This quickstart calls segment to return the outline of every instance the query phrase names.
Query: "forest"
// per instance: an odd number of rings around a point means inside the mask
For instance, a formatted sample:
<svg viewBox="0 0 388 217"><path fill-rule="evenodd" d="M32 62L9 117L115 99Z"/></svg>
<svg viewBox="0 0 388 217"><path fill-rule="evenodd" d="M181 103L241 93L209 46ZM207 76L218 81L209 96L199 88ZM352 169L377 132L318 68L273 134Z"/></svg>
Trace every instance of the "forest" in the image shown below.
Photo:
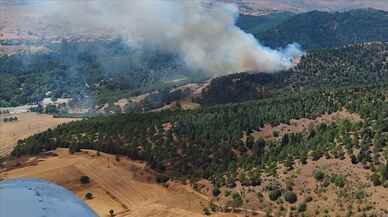
<svg viewBox="0 0 388 217"><path fill-rule="evenodd" d="M386 136L381 136L388 131L388 123L385 118L388 111L388 104L385 100L387 89L386 85L359 87L322 91L312 91L297 95L272 98L236 104L210 107L195 111L182 111L155 113L142 113L122 114L105 117L95 117L61 126L54 130L50 130L21 141L13 152L13 156L19 156L52 150L58 147L65 147L74 152L84 148L115 154L125 155L132 159L143 160L152 168L175 178L192 179L205 178L211 180L223 180L217 184L224 185L228 181L233 182L238 179L239 172L257 169L271 169L276 162L286 162L291 166L296 159L302 160L309 158L318 159L326 153L334 152L339 157L345 153L340 147L345 147L350 150L362 150L357 158L357 162L368 164L374 160L373 156L379 152L373 154L371 143L379 136L380 151L386 144ZM253 139L250 133L267 123L277 124L286 123L293 118L312 118L322 114L338 111L343 108L360 114L365 121L361 124L354 124L348 121L337 123L333 125L324 125L318 126L308 134L288 134L274 141L267 141L260 139ZM350 132L357 132L357 139L349 139ZM224 180L225 175L231 180Z"/></svg>
<svg viewBox="0 0 388 217"><path fill-rule="evenodd" d="M280 16L270 22L275 24L267 30L261 32L254 28L246 30L255 35L255 37L265 45L271 47L283 47L290 43L298 42L304 48L309 50L314 49L340 47L350 44L374 41L387 41L388 27L388 20L386 11L371 9L356 9L354 10L339 12L334 12L314 11L303 13L288 17ZM276 25L276 20L281 21Z"/></svg>
<svg viewBox="0 0 388 217"><path fill-rule="evenodd" d="M384 162L381 156L388 141L388 122L386 118L388 110L386 99L388 91L387 45L383 43L364 43L340 48L319 50L307 53L295 69L274 74L250 73L236 74L215 79L203 96L204 105L200 110L186 111L181 110L144 113L132 113L86 118L84 120L63 125L20 141L12 154L16 157L38 153L55 149L59 147L68 148L73 153L83 149L92 149L118 155L124 155L132 159L145 161L152 168L169 177L180 179L198 179L203 178L211 180L220 186L235 182L242 173L251 178L247 182L254 181L257 177L249 173L258 169L271 173L278 163L283 163L291 168L296 160L303 162L307 159L318 159L325 156L329 156L342 159L347 153L354 163L366 165L369 169ZM314 118L324 114L336 112L344 109L359 114L364 121L360 123L353 123L349 121L318 125L304 133L292 133L280 136L276 134L276 139L268 141L253 137L252 133L259 130L266 124L276 125L300 118Z"/></svg>
<svg viewBox="0 0 388 217"><path fill-rule="evenodd" d="M240 73L213 79L210 85L199 100L202 104L209 105L243 102L247 100L262 99L282 95L285 93L298 93L313 89L328 89L347 86L358 86L374 84L386 84L388 77L388 69L387 60L388 45L384 43L375 42L377 43L367 43L352 45L342 48L337 48L321 49L308 52L303 57L297 67L290 70L272 74L249 72L251 73Z"/></svg>

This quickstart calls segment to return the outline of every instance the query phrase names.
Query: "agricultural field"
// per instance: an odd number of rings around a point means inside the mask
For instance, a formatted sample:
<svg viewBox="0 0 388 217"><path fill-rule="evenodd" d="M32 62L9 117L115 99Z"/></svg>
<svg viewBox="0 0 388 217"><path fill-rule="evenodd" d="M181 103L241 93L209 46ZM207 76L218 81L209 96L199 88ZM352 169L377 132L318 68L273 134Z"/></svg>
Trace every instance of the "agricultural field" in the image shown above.
<svg viewBox="0 0 388 217"><path fill-rule="evenodd" d="M171 181L161 185L156 182L156 173L146 167L144 163L127 160L123 157L119 159L113 155L103 154L97 155L95 151L90 151L84 150L80 153L72 155L65 149L59 149L49 155L42 155L30 158L22 158L13 162L9 162L5 168L0 174L0 179L4 180L19 178L35 178L47 180L65 187L73 192L87 203L99 216L103 217L108 216L109 210L113 209L117 217L155 217L159 216L170 217L198 217L203 216L202 211L204 207L208 206L210 200L208 196L196 192L188 185ZM90 184L81 184L80 179L81 175L90 177ZM238 215L230 214L217 214L218 217L235 217ZM86 193L92 193L92 199L85 199Z"/></svg>
<svg viewBox="0 0 388 217"><path fill-rule="evenodd" d="M50 115L34 113L26 112L28 113L21 113L13 114L5 115L7 114L0 115L0 157L3 156L9 155L12 151L18 140L26 138L38 133L42 132L50 128L55 128L56 126L76 120L77 119L61 118L55 118ZM3 119L9 117L17 117L18 121L8 122L4 122Z"/></svg>

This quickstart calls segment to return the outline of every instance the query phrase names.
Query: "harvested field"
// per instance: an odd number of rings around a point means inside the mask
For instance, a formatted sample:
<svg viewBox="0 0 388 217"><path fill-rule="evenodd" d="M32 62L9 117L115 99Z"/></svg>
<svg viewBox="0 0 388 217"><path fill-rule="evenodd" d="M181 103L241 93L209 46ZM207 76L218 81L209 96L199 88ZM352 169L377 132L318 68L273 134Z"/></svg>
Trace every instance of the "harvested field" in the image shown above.
<svg viewBox="0 0 388 217"><path fill-rule="evenodd" d="M114 156L103 154L98 157L94 151L84 151L78 154L70 155L67 149L61 149L56 152L54 156L44 156L32 158L19 163L20 166L0 173L0 179L27 178L38 178L47 180L60 185L72 191L87 203L99 216L104 217L108 216L109 210L113 209L118 217L183 217L195 217L203 216L202 211L209 203L209 199L205 196L193 191L189 185L184 185L180 183L170 182L165 187L156 183L154 172L146 168L144 164L139 162L134 162L123 158L118 161L116 161ZM89 176L91 180L90 184L84 185L80 184L80 176ZM93 194L93 199L89 200L85 200L85 194L89 192ZM229 214L218 214L219 217L236 217L239 215ZM27 162L36 162L34 165Z"/></svg>
<svg viewBox="0 0 388 217"><path fill-rule="evenodd" d="M20 113L16 114L12 114L11 117L17 117L19 121L13 122L9 122L5 123L2 121L3 117L9 117L4 115L0 115L0 156L4 156L9 155L12 151L18 140L26 138L33 135L44 131L50 128L54 128L61 124L66 123L73 121L78 119L60 118L54 118L50 115L41 114L33 113Z"/></svg>

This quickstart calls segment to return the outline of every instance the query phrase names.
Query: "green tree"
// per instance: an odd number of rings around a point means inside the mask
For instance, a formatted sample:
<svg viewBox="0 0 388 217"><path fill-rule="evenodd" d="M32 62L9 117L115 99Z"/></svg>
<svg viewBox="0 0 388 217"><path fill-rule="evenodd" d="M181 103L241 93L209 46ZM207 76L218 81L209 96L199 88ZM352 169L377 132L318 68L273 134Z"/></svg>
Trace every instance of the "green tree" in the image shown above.
<svg viewBox="0 0 388 217"><path fill-rule="evenodd" d="M297 202L297 196L294 192L290 191L286 191L288 192L285 192L284 197L284 199L288 202L292 204L296 202Z"/></svg>
<svg viewBox="0 0 388 217"><path fill-rule="evenodd" d="M89 184L90 182L90 178L87 176L81 176L80 179L81 184Z"/></svg>

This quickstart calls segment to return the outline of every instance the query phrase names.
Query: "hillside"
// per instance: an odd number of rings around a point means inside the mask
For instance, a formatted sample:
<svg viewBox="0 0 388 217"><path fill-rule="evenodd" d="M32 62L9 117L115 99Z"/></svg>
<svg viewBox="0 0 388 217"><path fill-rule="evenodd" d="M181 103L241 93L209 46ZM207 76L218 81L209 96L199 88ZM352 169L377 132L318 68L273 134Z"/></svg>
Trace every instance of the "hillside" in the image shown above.
<svg viewBox="0 0 388 217"><path fill-rule="evenodd" d="M141 51L130 47L119 39L113 40L70 41L64 40L59 43L44 43L47 51L42 53L22 52L12 55L0 55L0 107L7 107L39 102L45 97L56 98L65 98L70 97L74 99L75 103L90 101L89 109L109 101L113 101L123 95L128 96L159 88L176 85L179 81L185 82L198 79L203 75L196 73L189 69L180 61L174 55L153 49ZM15 45L28 42L16 40L12 41L0 42ZM173 80L179 80L176 84Z"/></svg>
<svg viewBox="0 0 388 217"><path fill-rule="evenodd" d="M386 211L383 204L376 203L388 192L380 185L387 186L387 141L388 123L386 119L388 105L386 100L388 91L386 69L387 45L380 43L352 45L339 49L326 49L307 54L298 67L291 71L274 74L238 74L224 78L228 82L240 82L241 90L268 90L269 96L255 97L248 102L207 107L191 111L182 110L147 113L133 113L91 118L61 126L20 141L12 153L16 157L35 154L65 146L72 153L78 153L81 148L92 149L117 155L123 155L135 160L145 161L147 166L173 179L180 180L190 179L194 189L215 199L203 213L222 212L237 208L250 212L284 213L309 213L334 214L358 213L378 216ZM334 203L322 203L322 197L338 201ZM233 85L221 82L219 88L226 87L233 89ZM243 93L237 92L236 99ZM342 204L340 209L336 210L338 204Z"/></svg>
<svg viewBox="0 0 388 217"><path fill-rule="evenodd" d="M290 43L297 42L307 49L337 47L355 43L375 41L387 41L388 35L388 12L371 9L361 9L342 12L330 12L314 11L296 15L288 19L277 26L263 33L255 34L258 39L266 45L273 47L283 47Z"/></svg>
<svg viewBox="0 0 388 217"><path fill-rule="evenodd" d="M313 196L314 205L308 205L307 212L311 213L315 210L326 213L337 213L335 204L322 205L320 194L326 192L333 198L338 198L345 208L352 204L348 212L374 214L384 212L384 206L368 203L358 209L356 200L348 200L358 195L360 200L378 196L373 189L384 189L378 186L387 181L386 148L388 123L385 118L387 113L387 104L386 100L388 89L386 85L371 86L364 87L330 89L297 94L240 104L212 107L190 112L171 112L136 114L126 114L92 118L62 126L54 130L39 134L20 142L12 154L17 157L27 154L35 154L60 147L68 147L71 153L76 153L81 148L96 149L103 152L125 155L132 159L146 161L148 166L175 179L191 180L195 189L202 190L201 183L195 184L197 180L204 179L211 184L209 194L213 194L218 203L209 206L209 210L220 212L231 207L251 210L258 201L267 201L259 206L268 213L275 213L278 209L290 212L297 212L293 206L297 200L299 205L312 202L308 195ZM354 114L359 114L361 121L342 119L329 123L313 124L303 132L291 131L285 133L273 132L274 139L264 140L260 137L253 137L267 124L290 124L290 120L304 118L314 119L328 113L334 113L344 109ZM305 189L297 182L305 182L308 178L298 181L293 174L298 172L299 164L307 165L303 176L311 177L311 171L322 170L326 179L317 178L318 182ZM335 159L336 165L345 165L341 162L348 162L344 168L337 166L330 167L322 165L332 165L333 161L326 161L323 159ZM360 193L356 191L363 188L352 188L359 185L367 185L369 189ZM361 179L350 174L361 174L354 171L366 171ZM284 177L283 181L273 182L277 176ZM311 193L315 187L321 189L321 193L317 192ZM285 166L287 173L279 169ZM351 180L357 180L356 186ZM299 212L306 212L304 207ZM319 161L319 164L309 163ZM220 203L223 208L217 208Z"/></svg>
<svg viewBox="0 0 388 217"><path fill-rule="evenodd" d="M238 102L255 99L261 99L286 94L295 94L307 91L313 89L327 89L341 87L349 87L357 85L383 84L388 81L387 55L388 51L388 45L383 43L367 43L363 44L353 45L342 48L322 49L309 52L303 57L297 67L288 71L281 72L273 74L259 73L240 73L213 79L210 84L204 91L199 101L206 105L211 105Z"/></svg>
<svg viewBox="0 0 388 217"><path fill-rule="evenodd" d="M267 15L256 16L248 15L241 14L238 19L236 25L246 32L253 34L256 34L264 32L280 24L294 15L293 13L287 12L274 12L276 13L271 13Z"/></svg>
<svg viewBox="0 0 388 217"><path fill-rule="evenodd" d="M0 172L0 179L31 178L43 179L55 183L64 187L73 192L101 217L108 216L110 208L114 210L118 217L130 217L134 216L141 217L160 216L183 217L188 216L201 217L202 209L208 204L209 197L194 193L190 186L171 181L163 186L156 182L157 173L145 167L143 163L128 160L123 158L119 161L115 160L115 156L104 154L97 156L95 151L85 151L76 155L70 155L68 151L62 149L48 155L42 155L31 158L19 159L18 161L10 163L5 172ZM89 176L91 181L89 184L80 184L80 176ZM91 193L93 197L89 199L84 198L87 193ZM235 215L226 215L219 215L219 217L235 217Z"/></svg>

